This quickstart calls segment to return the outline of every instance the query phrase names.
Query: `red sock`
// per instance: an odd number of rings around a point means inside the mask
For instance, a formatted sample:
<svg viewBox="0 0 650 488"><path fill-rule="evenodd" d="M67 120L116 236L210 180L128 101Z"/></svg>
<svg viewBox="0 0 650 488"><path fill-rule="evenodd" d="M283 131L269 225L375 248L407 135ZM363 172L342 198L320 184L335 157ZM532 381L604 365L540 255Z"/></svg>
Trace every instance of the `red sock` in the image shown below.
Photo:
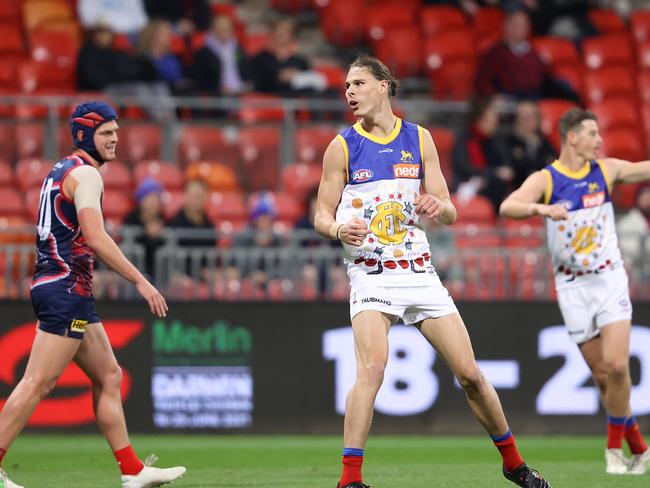
<svg viewBox="0 0 650 488"><path fill-rule="evenodd" d="M362 455L343 455L342 458L343 467L341 477L339 484L341 488L352 482L362 482L362 467L364 456Z"/></svg>
<svg viewBox="0 0 650 488"><path fill-rule="evenodd" d="M630 417L625 424L624 437L630 448L632 454L643 454L648 448L644 440L637 423L635 417ZM0 452L0 461L3 455Z"/></svg>
<svg viewBox="0 0 650 488"><path fill-rule="evenodd" d="M624 417L616 417L608 416L608 426L607 449L621 449L625 426L626 418Z"/></svg>
<svg viewBox="0 0 650 488"><path fill-rule="evenodd" d="M122 475L134 475L139 473L143 469L144 465L139 459L135 453L131 445L128 446L113 453L118 463Z"/></svg>
<svg viewBox="0 0 650 488"><path fill-rule="evenodd" d="M524 463L517 449L514 437L509 429L508 432L501 436L491 436L492 440L502 456L505 469L509 472L513 472Z"/></svg>
<svg viewBox="0 0 650 488"><path fill-rule="evenodd" d="M2 461L7 452L6 449L0 448L0 466L2 463Z"/></svg>

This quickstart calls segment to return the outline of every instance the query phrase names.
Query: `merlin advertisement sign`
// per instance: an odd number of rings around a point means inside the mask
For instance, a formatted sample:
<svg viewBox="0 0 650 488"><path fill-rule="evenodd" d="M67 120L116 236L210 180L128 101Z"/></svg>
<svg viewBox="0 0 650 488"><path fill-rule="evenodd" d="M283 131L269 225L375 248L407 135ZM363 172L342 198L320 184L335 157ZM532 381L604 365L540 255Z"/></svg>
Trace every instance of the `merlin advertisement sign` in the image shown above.
<svg viewBox="0 0 650 488"><path fill-rule="evenodd" d="M355 379L356 365L347 303L172 303L166 319L155 319L141 302L98 302L98 310L124 373L122 392L130 429L136 432L154 432L164 430L275 433L341 433L346 395ZM555 303L458 303L458 307L466 323L480 367L497 390L512 427L521 433L581 433L603 431L605 414L597 390L575 344L570 341ZM389 333L390 352L384 382L377 398L373 433L478 433L482 430L471 414L463 392L440 356L413 327L394 326ZM53 393L41 403L30 420L30 428L92 428L93 418L90 382L74 364L65 371ZM0 406L4 403L25 368L35 330L29 302L2 302L3 321L0 327ZM636 304L630 347L632 380L632 406L644 429L650 428L650 304Z"/></svg>

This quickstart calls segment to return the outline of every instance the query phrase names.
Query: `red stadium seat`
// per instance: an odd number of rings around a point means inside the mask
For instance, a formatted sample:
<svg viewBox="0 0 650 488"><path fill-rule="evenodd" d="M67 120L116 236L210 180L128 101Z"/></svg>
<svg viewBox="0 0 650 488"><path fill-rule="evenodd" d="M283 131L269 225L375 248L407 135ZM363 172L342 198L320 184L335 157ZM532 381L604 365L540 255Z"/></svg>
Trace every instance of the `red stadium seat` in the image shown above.
<svg viewBox="0 0 650 488"><path fill-rule="evenodd" d="M636 98L637 87L633 72L628 68L617 66L609 68L604 68L597 71L587 71L585 74L585 93L587 103L599 103L607 99L619 97L625 97Z"/></svg>
<svg viewBox="0 0 650 488"><path fill-rule="evenodd" d="M417 14L420 20L420 26L423 36L428 37L436 35L443 32L459 30L466 31L469 27L466 17L461 10L455 7L447 6L424 6Z"/></svg>
<svg viewBox="0 0 650 488"><path fill-rule="evenodd" d="M599 37L585 39L583 43L583 55L586 68L594 70L601 69L605 67L619 66L630 67L634 67L634 59L631 45L627 37L618 35L608 35Z"/></svg>
<svg viewBox="0 0 650 488"><path fill-rule="evenodd" d="M25 207L23 215L27 220L29 222L37 223L38 217L40 197L40 188L34 187L25 192Z"/></svg>
<svg viewBox="0 0 650 488"><path fill-rule="evenodd" d="M364 30L359 27L366 15L366 6L364 0L329 0L324 8L319 9L320 23L321 27L326 38L329 42L341 47L348 47L356 45L364 40Z"/></svg>
<svg viewBox="0 0 650 488"><path fill-rule="evenodd" d="M184 183L184 177L180 168L175 164L163 161L155 160L144 160L135 165L133 173L136 186L146 177L150 177L161 183L165 189L170 191L183 189Z"/></svg>
<svg viewBox="0 0 650 488"><path fill-rule="evenodd" d="M133 187L133 178L130 167L126 164L118 160L114 160L109 163L102 165L99 170L102 176L105 189L116 190L131 194Z"/></svg>
<svg viewBox="0 0 650 488"><path fill-rule="evenodd" d="M0 160L0 188L13 187L14 183L14 174L12 166L6 161Z"/></svg>
<svg viewBox="0 0 650 488"><path fill-rule="evenodd" d="M321 63L313 65L313 69L326 77L328 88L343 91L347 73L339 64L324 64Z"/></svg>
<svg viewBox="0 0 650 488"><path fill-rule="evenodd" d="M181 191L164 191L161 197L163 205L163 214L165 219L168 220L172 218L179 212L183 205L184 201L184 193Z"/></svg>
<svg viewBox="0 0 650 488"><path fill-rule="evenodd" d="M21 216L24 212L24 208L23 195L18 190L11 188L0 188L0 216Z"/></svg>
<svg viewBox="0 0 650 488"><path fill-rule="evenodd" d="M419 31L410 27L391 27L385 29L382 37L374 41L374 49L377 56L395 73L398 78L417 76L421 72L422 62L420 52L421 40Z"/></svg>
<svg viewBox="0 0 650 488"><path fill-rule="evenodd" d="M239 143L241 159L248 180L243 184L249 191L274 190L278 187L279 173L279 158L280 130L274 127L245 127L240 132Z"/></svg>
<svg viewBox="0 0 650 488"><path fill-rule="evenodd" d="M202 160L207 160L218 161L222 163L233 167L237 167L239 162L238 133L236 129L232 128L228 128L222 129L214 127L204 126L186 126L181 133L179 147L178 145L179 159L183 165L193 161Z"/></svg>
<svg viewBox="0 0 650 488"><path fill-rule="evenodd" d="M32 94L38 90L58 91L69 90L72 95L75 87L75 74L73 66L62 67L51 63L31 61L26 61L21 63L18 69L18 78L22 92L28 94Z"/></svg>
<svg viewBox="0 0 650 488"><path fill-rule="evenodd" d="M437 151L442 172L448 186L451 187L453 182L452 151L455 140L455 135L452 130L442 127L430 127L429 129Z"/></svg>
<svg viewBox="0 0 650 488"><path fill-rule="evenodd" d="M0 21L6 22L15 23L19 24L21 19L22 8L21 2L13 0L0 0Z"/></svg>
<svg viewBox="0 0 650 488"><path fill-rule="evenodd" d="M631 13L630 20L630 25L634 39L637 44L645 44L646 42L650 42L650 10L643 10L639 9Z"/></svg>
<svg viewBox="0 0 650 488"><path fill-rule="evenodd" d="M38 123L23 123L15 126L15 139L16 157L17 159L41 157L42 153L44 134L44 129L42 124Z"/></svg>
<svg viewBox="0 0 650 488"><path fill-rule="evenodd" d="M13 94L17 94L20 89L19 81L16 75L16 66L26 59L24 58L17 58L13 56L2 56L0 59L0 89L5 90L9 93Z"/></svg>
<svg viewBox="0 0 650 488"><path fill-rule="evenodd" d="M334 127L328 126L310 126L306 127L301 127L296 130L294 141L295 141L295 156L298 161L309 163L313 163L319 166L322 165L322 160L325 150L337 133Z"/></svg>
<svg viewBox="0 0 650 488"><path fill-rule="evenodd" d="M186 180L198 178L206 181L211 191L230 192L234 192L241 191L241 187L239 183L239 179L234 169L218 162L210 161L191 162L187 167L185 171L185 176Z"/></svg>
<svg viewBox="0 0 650 488"><path fill-rule="evenodd" d="M589 106L594 111L598 118L598 123L600 130L604 132L615 129L629 129L634 131L641 127L641 123L639 115L637 111L637 103L636 98L619 98L606 100L600 103L594 103Z"/></svg>
<svg viewBox="0 0 650 488"><path fill-rule="evenodd" d="M556 66L552 68L553 73L557 78L567 82L576 93L582 96L585 90L584 73L586 71L581 63L570 65L568 64Z"/></svg>
<svg viewBox="0 0 650 488"><path fill-rule="evenodd" d="M471 221L460 221L461 216L461 211L457 206L459 217L459 221L454 225L455 247L465 249L475 249L494 248L502 245L501 238L493 224L489 223L484 223L479 220Z"/></svg>
<svg viewBox="0 0 650 488"><path fill-rule="evenodd" d="M128 213L132 210L133 206L131 195L117 190L110 190L106 189L102 197L102 210L105 219L114 221L121 222Z"/></svg>
<svg viewBox="0 0 650 488"><path fill-rule="evenodd" d="M601 35L625 33L627 29L624 21L614 10L606 9L590 9L589 14L589 19Z"/></svg>
<svg viewBox="0 0 650 488"><path fill-rule="evenodd" d="M268 94L249 94L241 97L241 107L239 111L239 120L244 123L273 122L280 122L284 120L285 114L282 105L282 97Z"/></svg>
<svg viewBox="0 0 650 488"><path fill-rule="evenodd" d="M260 32L256 33L247 33L242 42L242 46L247 55L252 57L256 55L261 51L267 46L269 42L270 36L268 32Z"/></svg>
<svg viewBox="0 0 650 488"><path fill-rule="evenodd" d="M616 129L602 132L603 144L602 151L605 156L617 158L630 161L639 161L647 159L647 154L646 147L644 143L644 135L641 129L637 128L636 130L622 129Z"/></svg>
<svg viewBox="0 0 650 488"><path fill-rule="evenodd" d="M161 130L159 126L154 124L143 124L139 125L124 126L120 128L120 135L121 141L118 145L118 153L122 154L126 153L126 158L131 164L135 164L143 160L160 158L161 136Z"/></svg>
<svg viewBox="0 0 650 488"><path fill-rule="evenodd" d="M34 187L41 187L45 178L51 170L53 163L47 160L36 158L28 158L19 160L15 168L15 175L17 186L24 191Z"/></svg>
<svg viewBox="0 0 650 488"><path fill-rule="evenodd" d="M9 55L20 56L25 53L25 49L22 34L19 25L12 23L4 22L0 22L0 31L2 34L2 43L0 43L0 55Z"/></svg>
<svg viewBox="0 0 650 488"><path fill-rule="evenodd" d="M2 123L4 124L0 124L0 154L4 160L8 161L11 164L13 164L16 158L15 129L12 124L6 124Z"/></svg>
<svg viewBox="0 0 650 488"><path fill-rule="evenodd" d="M242 193L238 192L212 192L208 199L206 211L211 221L216 223L220 221L243 222L248 221L248 210L245 199Z"/></svg>
<svg viewBox="0 0 650 488"><path fill-rule="evenodd" d="M472 27L478 50L482 52L502 37L502 26L504 17L504 13L500 8L492 7L483 7L474 16Z"/></svg>
<svg viewBox="0 0 650 488"><path fill-rule="evenodd" d="M558 129L558 124L561 117L566 111L577 106L575 103L564 100L547 99L538 102L541 118L541 127L542 131L555 148L559 150L560 144L560 135Z"/></svg>
<svg viewBox="0 0 650 488"><path fill-rule="evenodd" d="M452 201L457 210L458 216L458 222L466 224L469 223L494 224L495 220L494 209L492 203L485 197L477 195L469 199L461 199L456 195L452 195Z"/></svg>
<svg viewBox="0 0 650 488"><path fill-rule="evenodd" d="M294 195L300 200L304 200L310 191L318 186L322 175L322 167L317 165L302 163L289 164L282 169L282 185L285 192Z"/></svg>
<svg viewBox="0 0 650 488"><path fill-rule="evenodd" d="M643 127L645 136L644 140L650 143L650 103L646 102L641 104L640 110L643 123Z"/></svg>
<svg viewBox="0 0 650 488"><path fill-rule="evenodd" d="M305 211L304 206L294 195L282 192L274 192L272 195L274 200L277 213L277 217L278 221L287 223L292 225L303 216ZM255 199L253 194L249 200L249 204Z"/></svg>
<svg viewBox="0 0 650 488"><path fill-rule="evenodd" d="M38 30L31 33L29 39L32 57L36 61L50 63L60 68L69 68L75 66L79 47L77 39L68 33L61 31L48 31Z"/></svg>
<svg viewBox="0 0 650 488"><path fill-rule="evenodd" d="M271 0L271 6L275 9L287 13L292 14L296 14L305 10L310 10L314 8L314 4L313 0Z"/></svg>
<svg viewBox="0 0 650 488"><path fill-rule="evenodd" d="M378 5L368 9L365 16L366 27L366 38L373 42L379 41L385 38L388 30L398 28L407 28L412 29L415 22L415 11L401 6L397 8L393 5L387 4L385 5Z"/></svg>
<svg viewBox="0 0 650 488"><path fill-rule="evenodd" d="M640 184L636 183L637 184L624 183L626 184L617 184L611 193L612 201L617 210L628 210L632 208L636 205L636 197Z"/></svg>
<svg viewBox="0 0 650 488"><path fill-rule="evenodd" d="M579 63L580 59L575 45L567 39L556 37L535 37L532 42L534 49L540 56L544 62L553 67L564 65L574 65Z"/></svg>
<svg viewBox="0 0 650 488"><path fill-rule="evenodd" d="M476 66L476 51L471 37L467 32L455 31L445 33L426 39L423 46L423 52L425 69L432 86L432 91L434 98L443 99L468 99L473 92Z"/></svg>

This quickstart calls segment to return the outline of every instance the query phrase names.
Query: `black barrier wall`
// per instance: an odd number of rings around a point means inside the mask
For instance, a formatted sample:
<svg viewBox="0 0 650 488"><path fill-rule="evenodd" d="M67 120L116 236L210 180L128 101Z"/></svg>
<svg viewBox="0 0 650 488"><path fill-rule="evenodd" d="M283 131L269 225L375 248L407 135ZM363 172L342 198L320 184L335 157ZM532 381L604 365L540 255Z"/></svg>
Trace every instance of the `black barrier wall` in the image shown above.
<svg viewBox="0 0 650 488"><path fill-rule="evenodd" d="M172 303L167 319L154 319L142 303L99 302L98 309L125 374L123 393L130 430L144 432L165 430L273 433L341 433L345 397L355 378L355 362L347 304L319 303L228 303ZM568 340L556 304L543 303L459 304L482 369L497 390L513 428L518 432L543 433L603 432L605 422L597 391L576 346ZM469 412L464 396L443 361L413 327L395 326L390 333L391 352L383 386L377 399L373 433L478 433L482 431ZM30 421L30 428L93 428L90 384L74 365L67 369L51 396L41 404ZM34 332L34 319L29 302L2 302L3 322L0 328L0 404L4 401L24 370ZM647 430L650 410L650 304L636 306L631 345L633 384L632 407Z"/></svg>

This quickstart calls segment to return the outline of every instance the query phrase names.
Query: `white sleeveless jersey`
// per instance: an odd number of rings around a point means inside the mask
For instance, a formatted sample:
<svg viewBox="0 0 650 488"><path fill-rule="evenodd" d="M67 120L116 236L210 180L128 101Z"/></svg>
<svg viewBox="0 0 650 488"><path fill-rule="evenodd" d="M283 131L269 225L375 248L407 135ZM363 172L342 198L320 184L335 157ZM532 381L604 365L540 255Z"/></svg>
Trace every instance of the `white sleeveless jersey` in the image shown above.
<svg viewBox="0 0 650 488"><path fill-rule="evenodd" d="M360 247L343 244L349 273L353 267L357 273L362 269L369 277L376 276L382 286L417 286L426 282L427 275L434 272L430 261L431 255L426 235L415 212L414 198L419 195L423 174L423 163L422 154L423 136L422 127L398 119L394 129L385 139L368 134L359 122L338 136L345 153L348 180L336 213L336 221L343 224L355 217L364 220L371 232Z"/></svg>
<svg viewBox="0 0 650 488"><path fill-rule="evenodd" d="M546 218L548 246L552 257L557 289L579 282L581 276L602 273L622 266L622 259L617 240L613 207L610 196L610 189L605 167L598 160L588 162L580 171L571 171L556 161L543 170L549 179L545 199L546 204L563 204L568 210L568 220L556 221Z"/></svg>

